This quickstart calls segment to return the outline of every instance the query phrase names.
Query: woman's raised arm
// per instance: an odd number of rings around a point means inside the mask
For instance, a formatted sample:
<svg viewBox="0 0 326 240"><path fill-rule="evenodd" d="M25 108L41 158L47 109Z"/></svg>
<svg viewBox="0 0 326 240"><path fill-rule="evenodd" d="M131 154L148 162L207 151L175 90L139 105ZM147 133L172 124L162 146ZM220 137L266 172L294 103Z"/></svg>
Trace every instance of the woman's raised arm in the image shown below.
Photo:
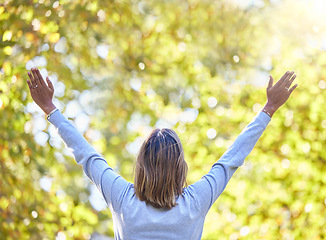
<svg viewBox="0 0 326 240"><path fill-rule="evenodd" d="M48 115L47 119L54 125L62 139L68 148L71 149L75 159L78 164L83 166L83 169L88 178L97 186L109 206L114 207L115 202L119 202L113 197L118 198L122 193L129 183L113 171L111 167L109 167L106 161L86 140L77 130L66 117L63 116L56 108L52 101L54 91L54 87L48 77L46 84L38 69L33 69L28 73L30 80L27 80L32 97L36 104Z"/></svg>

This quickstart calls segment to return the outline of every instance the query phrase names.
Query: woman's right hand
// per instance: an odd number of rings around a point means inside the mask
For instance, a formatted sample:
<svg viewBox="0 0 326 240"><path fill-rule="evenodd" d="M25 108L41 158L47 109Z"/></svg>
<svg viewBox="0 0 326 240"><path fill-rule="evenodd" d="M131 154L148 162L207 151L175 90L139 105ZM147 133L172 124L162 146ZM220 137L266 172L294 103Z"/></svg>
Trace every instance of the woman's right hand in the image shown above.
<svg viewBox="0 0 326 240"><path fill-rule="evenodd" d="M48 115L50 112L56 108L52 101L54 93L54 88L52 83L48 77L46 78L47 82L47 85L45 82L41 74L40 73L39 69L35 68L31 68L31 72L28 72L29 80L27 80L31 95L36 104Z"/></svg>
<svg viewBox="0 0 326 240"><path fill-rule="evenodd" d="M288 71L283 75L277 83L273 86L273 82L274 80L272 76L270 76L269 85L268 83L267 92L267 102L263 109L263 111L268 113L271 117L277 109L283 105L286 102L293 91L298 85L299 84L295 84L295 85L291 87L292 84L296 77L296 76L293 71L291 72Z"/></svg>

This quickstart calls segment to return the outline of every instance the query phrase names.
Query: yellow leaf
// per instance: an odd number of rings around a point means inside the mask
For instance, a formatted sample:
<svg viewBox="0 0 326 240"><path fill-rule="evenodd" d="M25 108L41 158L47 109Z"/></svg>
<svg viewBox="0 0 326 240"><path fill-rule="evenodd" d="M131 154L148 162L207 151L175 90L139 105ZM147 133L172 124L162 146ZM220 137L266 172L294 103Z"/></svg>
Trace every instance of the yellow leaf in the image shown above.
<svg viewBox="0 0 326 240"><path fill-rule="evenodd" d="M59 42L58 41L60 37L60 34L58 33L52 33L49 38L49 41L53 43Z"/></svg>
<svg viewBox="0 0 326 240"><path fill-rule="evenodd" d="M17 37L20 38L21 37L23 33L22 30L19 30L17 33Z"/></svg>
<svg viewBox="0 0 326 240"><path fill-rule="evenodd" d="M10 41L12 36L12 32L8 30L4 32L2 39L2 41Z"/></svg>
<svg viewBox="0 0 326 240"><path fill-rule="evenodd" d="M28 41L33 41L34 37L34 34L30 33L26 33L26 35L25 36Z"/></svg>
<svg viewBox="0 0 326 240"><path fill-rule="evenodd" d="M45 34L49 32L48 29L47 25L45 24L41 24L40 32L43 34Z"/></svg>
<svg viewBox="0 0 326 240"><path fill-rule="evenodd" d="M11 66L10 61L9 63L8 61L4 63L3 66L2 66L6 75L10 75L11 73Z"/></svg>
<svg viewBox="0 0 326 240"><path fill-rule="evenodd" d="M0 200L0 208L5 209L8 207L9 203L9 202L6 198L2 197Z"/></svg>
<svg viewBox="0 0 326 240"><path fill-rule="evenodd" d="M13 52L12 47L8 46L6 46L3 50L3 52L7 55L11 55Z"/></svg>

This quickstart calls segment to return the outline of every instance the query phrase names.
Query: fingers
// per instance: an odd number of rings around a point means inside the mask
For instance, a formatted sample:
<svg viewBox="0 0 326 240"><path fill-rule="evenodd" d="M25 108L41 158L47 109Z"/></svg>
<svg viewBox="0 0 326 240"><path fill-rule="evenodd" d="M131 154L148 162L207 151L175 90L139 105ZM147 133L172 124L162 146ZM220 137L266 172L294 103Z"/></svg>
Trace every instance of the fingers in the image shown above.
<svg viewBox="0 0 326 240"><path fill-rule="evenodd" d="M32 68L30 73L29 71L28 73L28 77L29 75L30 80L27 80L29 87L32 90L36 90L36 88L43 86L47 86L38 68ZM47 82L50 89L54 91L54 88L50 80L47 77Z"/></svg>
<svg viewBox="0 0 326 240"><path fill-rule="evenodd" d="M289 88L292 84L296 77L296 75L293 75L291 79L285 84L285 87Z"/></svg>
<svg viewBox="0 0 326 240"><path fill-rule="evenodd" d="M272 76L270 74L270 78L267 89L271 88L273 86L273 82L274 80Z"/></svg>
<svg viewBox="0 0 326 240"><path fill-rule="evenodd" d="M31 92L33 88L31 83L27 78L27 82L30 90Z"/></svg>
<svg viewBox="0 0 326 240"><path fill-rule="evenodd" d="M49 88L53 91L54 91L54 87L51 81L50 81L49 77L46 78Z"/></svg>
<svg viewBox="0 0 326 240"><path fill-rule="evenodd" d="M28 72L28 75L30 79L30 82L33 89L33 85L34 86L37 84L31 72Z"/></svg>
<svg viewBox="0 0 326 240"><path fill-rule="evenodd" d="M38 72L37 74L38 69L34 68L30 69L32 70L32 73L35 80L36 85L41 86L42 84L41 83L41 79L39 77Z"/></svg>
<svg viewBox="0 0 326 240"><path fill-rule="evenodd" d="M299 84L295 84L290 90L289 88L290 95L298 85Z"/></svg>
<svg viewBox="0 0 326 240"><path fill-rule="evenodd" d="M45 86L46 85L42 76L40 73L39 69L36 68L35 70L39 80L40 84L40 85Z"/></svg>
<svg viewBox="0 0 326 240"><path fill-rule="evenodd" d="M287 78L290 73L288 70L280 79L275 85L275 86L279 86L283 84L284 80Z"/></svg>
<svg viewBox="0 0 326 240"><path fill-rule="evenodd" d="M277 87L286 88L284 89L289 90L289 88L292 84L296 77L296 75L294 75L294 71L287 71L280 79L275 85Z"/></svg>
<svg viewBox="0 0 326 240"><path fill-rule="evenodd" d="M284 80L282 84L281 83L281 87L287 88L291 86L291 84L289 84L292 79L294 75L294 71L293 71L291 72L290 72Z"/></svg>

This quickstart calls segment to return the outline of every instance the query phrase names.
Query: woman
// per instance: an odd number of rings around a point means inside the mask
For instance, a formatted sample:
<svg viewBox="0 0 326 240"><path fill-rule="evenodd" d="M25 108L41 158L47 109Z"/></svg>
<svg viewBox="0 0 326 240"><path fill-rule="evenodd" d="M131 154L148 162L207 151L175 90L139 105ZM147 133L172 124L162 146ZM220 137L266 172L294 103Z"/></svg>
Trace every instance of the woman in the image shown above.
<svg viewBox="0 0 326 240"><path fill-rule="evenodd" d="M155 129L143 144L138 155L136 163L134 185L128 182L112 170L107 163L88 143L66 118L57 110L52 101L54 88L50 80L46 77L47 85L43 79L38 69L33 69L28 74L30 78L27 82L33 99L36 103L48 116L48 120L57 128L60 135L67 146L72 149L76 162L82 166L85 173L91 181L95 183L111 210L114 224L115 239L201 239L205 217L209 209L224 190L228 182L238 167L242 165L246 157L251 151L268 124L276 110L286 102L297 85L291 86L296 77L293 72L286 72L274 86L271 76L267 89L267 103L259 114L249 123L222 157L212 166L211 170L198 181L186 188L187 165L184 159L183 149L180 140L175 132L170 129Z"/></svg>

